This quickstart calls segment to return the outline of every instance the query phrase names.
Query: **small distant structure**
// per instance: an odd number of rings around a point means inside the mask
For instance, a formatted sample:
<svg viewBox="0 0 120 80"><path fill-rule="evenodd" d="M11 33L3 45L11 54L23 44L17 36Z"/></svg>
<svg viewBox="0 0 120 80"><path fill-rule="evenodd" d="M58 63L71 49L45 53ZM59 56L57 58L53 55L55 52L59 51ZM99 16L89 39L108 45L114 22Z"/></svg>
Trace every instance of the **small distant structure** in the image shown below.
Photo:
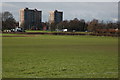
<svg viewBox="0 0 120 80"><path fill-rule="evenodd" d="M57 32L67 32L69 30L65 29L56 29Z"/></svg>
<svg viewBox="0 0 120 80"><path fill-rule="evenodd" d="M75 32L75 30L72 31Z"/></svg>
<svg viewBox="0 0 120 80"><path fill-rule="evenodd" d="M47 29L47 27L45 25L43 28L43 31L46 31Z"/></svg>
<svg viewBox="0 0 120 80"><path fill-rule="evenodd" d="M67 32L67 29L62 29L63 32Z"/></svg>
<svg viewBox="0 0 120 80"><path fill-rule="evenodd" d="M25 30L21 27L16 27L15 29L11 29L11 32L25 32Z"/></svg>
<svg viewBox="0 0 120 80"><path fill-rule="evenodd" d="M11 32L11 30L5 30L2 32Z"/></svg>

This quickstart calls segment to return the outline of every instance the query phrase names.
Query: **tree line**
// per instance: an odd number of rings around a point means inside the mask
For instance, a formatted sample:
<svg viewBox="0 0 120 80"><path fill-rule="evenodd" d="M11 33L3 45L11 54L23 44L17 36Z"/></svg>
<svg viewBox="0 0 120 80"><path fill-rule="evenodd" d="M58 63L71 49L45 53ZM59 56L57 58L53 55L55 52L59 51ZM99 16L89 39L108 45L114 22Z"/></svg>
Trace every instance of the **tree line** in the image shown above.
<svg viewBox="0 0 120 80"><path fill-rule="evenodd" d="M70 32L74 30L75 31L82 31L82 32L86 31L90 32L94 32L98 29L118 29L120 25L120 22L110 22L112 21L108 22L100 21L96 19L92 19L94 20L87 22L86 23L84 19L80 19L80 20L76 18L75 18L72 20L67 21L69 20L65 20L59 23L51 23L50 26L51 31L54 31L56 29L61 29L59 30L64 29L68 29L69 32L70 30Z"/></svg>
<svg viewBox="0 0 120 80"><path fill-rule="evenodd" d="M91 21L87 22L83 19L80 19L80 20L76 18L72 19L74 20L65 20L61 22L57 23L53 23L49 24L48 22L42 22L43 25L41 27L41 31L43 27L46 26L47 28L47 30L55 31L57 29L59 30L66 29L70 32L76 31L80 32L84 32L86 31L90 32L94 32L98 29L118 29L120 26L120 22L108 22L100 21L96 19L94 19ZM12 14L13 13L11 13L7 11L0 14L1 15L3 16L1 18L2 22L2 30L8 29L12 29L16 27L17 26L19 26L19 22L17 22Z"/></svg>

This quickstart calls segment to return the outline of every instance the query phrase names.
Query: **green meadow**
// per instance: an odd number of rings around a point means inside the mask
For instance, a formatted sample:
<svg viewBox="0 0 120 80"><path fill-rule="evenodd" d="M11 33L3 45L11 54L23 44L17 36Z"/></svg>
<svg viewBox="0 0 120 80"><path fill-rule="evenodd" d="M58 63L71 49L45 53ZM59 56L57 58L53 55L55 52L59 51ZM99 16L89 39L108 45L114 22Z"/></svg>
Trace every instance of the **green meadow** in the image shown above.
<svg viewBox="0 0 120 80"><path fill-rule="evenodd" d="M2 74L3 78L117 78L118 76L118 39L117 37L87 36L71 36L63 35L65 36L57 35L36 35L38 36L28 37L4 37L2 38L3 42L2 51L3 49L2 58L3 66L3 70Z"/></svg>

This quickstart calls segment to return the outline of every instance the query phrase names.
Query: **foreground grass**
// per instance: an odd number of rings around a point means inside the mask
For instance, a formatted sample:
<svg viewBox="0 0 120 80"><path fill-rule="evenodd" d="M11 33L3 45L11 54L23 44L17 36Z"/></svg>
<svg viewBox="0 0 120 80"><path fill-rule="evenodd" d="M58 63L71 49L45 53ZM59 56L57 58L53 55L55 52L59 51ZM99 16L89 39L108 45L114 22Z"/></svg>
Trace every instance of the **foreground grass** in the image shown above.
<svg viewBox="0 0 120 80"><path fill-rule="evenodd" d="M3 37L3 77L6 78L31 78L29 77L38 78L117 78L118 76L118 63L117 59L118 55L117 44L117 38L109 37L105 37L85 36L64 36L46 35L41 35L37 37Z"/></svg>
<svg viewBox="0 0 120 80"><path fill-rule="evenodd" d="M0 79L2 79L2 37L0 37ZM1 36L2 36L1 32L0 35Z"/></svg>

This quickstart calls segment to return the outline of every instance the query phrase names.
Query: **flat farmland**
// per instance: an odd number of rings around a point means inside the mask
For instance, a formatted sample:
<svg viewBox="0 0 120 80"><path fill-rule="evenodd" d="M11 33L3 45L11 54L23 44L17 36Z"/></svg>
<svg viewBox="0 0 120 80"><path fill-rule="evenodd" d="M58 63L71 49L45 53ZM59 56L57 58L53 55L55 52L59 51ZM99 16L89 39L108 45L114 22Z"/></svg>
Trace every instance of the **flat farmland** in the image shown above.
<svg viewBox="0 0 120 80"><path fill-rule="evenodd" d="M116 37L109 37L89 36L71 36L63 35L65 36L55 35L35 35L37 36L25 37L4 37L2 38L3 42L2 50L3 50L2 58L3 66L3 78L117 78L118 76L118 38Z"/></svg>

